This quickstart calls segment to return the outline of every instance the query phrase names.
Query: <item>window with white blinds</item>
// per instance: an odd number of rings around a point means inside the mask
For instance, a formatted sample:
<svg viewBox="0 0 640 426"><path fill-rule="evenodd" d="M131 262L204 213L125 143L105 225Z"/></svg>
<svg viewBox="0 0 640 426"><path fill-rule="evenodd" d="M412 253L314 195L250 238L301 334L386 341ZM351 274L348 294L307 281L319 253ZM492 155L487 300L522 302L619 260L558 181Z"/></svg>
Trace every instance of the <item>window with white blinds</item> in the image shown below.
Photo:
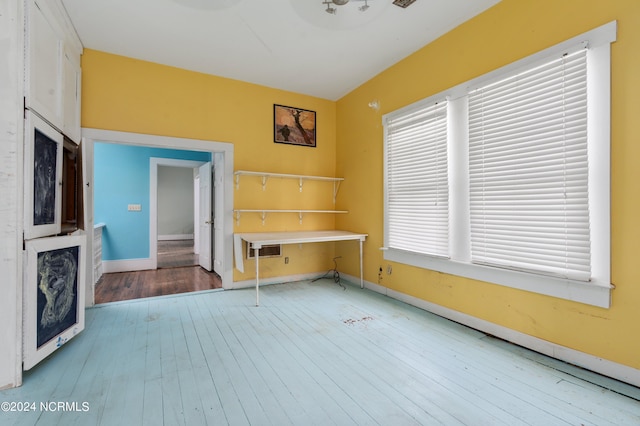
<svg viewBox="0 0 640 426"><path fill-rule="evenodd" d="M606 308L610 306L611 285L610 254L610 171L611 45L616 39L617 25L614 21L513 63L383 116L385 159L384 259L436 271Z"/></svg>
<svg viewBox="0 0 640 426"><path fill-rule="evenodd" d="M421 106L409 112L387 119L386 124L386 165L387 191L386 195L387 239L389 247L424 254L440 256L448 256L448 206L447 141L447 102L443 101L438 103Z"/></svg>
<svg viewBox="0 0 640 426"><path fill-rule="evenodd" d="M473 262L553 275L585 281L590 279L590 243L588 183L587 116L587 78L586 49L559 58L496 83L478 89L469 94L469 157L471 256Z"/></svg>

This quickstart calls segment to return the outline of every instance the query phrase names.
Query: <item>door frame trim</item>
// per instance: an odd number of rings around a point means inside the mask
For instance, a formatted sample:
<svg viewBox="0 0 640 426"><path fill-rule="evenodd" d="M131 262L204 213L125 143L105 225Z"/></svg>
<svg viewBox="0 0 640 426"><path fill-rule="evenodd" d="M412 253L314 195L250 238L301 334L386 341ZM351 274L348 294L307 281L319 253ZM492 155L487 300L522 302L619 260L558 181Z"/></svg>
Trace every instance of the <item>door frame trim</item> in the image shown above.
<svg viewBox="0 0 640 426"><path fill-rule="evenodd" d="M153 269L157 269L157 263L158 217L157 196L158 198L158 166L167 166L194 169L202 165L206 164L206 162L191 160L185 160L170 158L150 157L150 216L149 220L150 228L149 232L150 258ZM194 227L198 225L194 222Z"/></svg>
<svg viewBox="0 0 640 426"><path fill-rule="evenodd" d="M234 198L233 183L234 147L232 143L143 134L88 128L82 128L83 143L88 157L84 159L87 172L84 176L84 188L91 194L85 199L86 204L85 213L85 225L92 231L87 233L87 252L92 254L93 242L93 236L92 227L94 214L93 209L93 167L94 163L93 150L94 142L102 142L174 149L210 152L213 156L217 153L223 155L223 213L222 217L223 243L223 260L222 288L227 289L233 288L233 206ZM87 280L87 299L93 302L94 286L92 273L93 269L93 256L87 256L87 270L90 275Z"/></svg>

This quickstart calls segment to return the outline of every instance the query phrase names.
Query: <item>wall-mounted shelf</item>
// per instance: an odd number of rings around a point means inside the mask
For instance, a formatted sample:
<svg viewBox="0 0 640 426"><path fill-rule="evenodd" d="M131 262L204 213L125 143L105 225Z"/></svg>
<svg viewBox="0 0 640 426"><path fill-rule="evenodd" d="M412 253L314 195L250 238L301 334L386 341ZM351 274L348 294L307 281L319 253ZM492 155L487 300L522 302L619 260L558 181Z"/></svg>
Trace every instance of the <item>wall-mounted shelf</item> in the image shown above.
<svg viewBox="0 0 640 426"><path fill-rule="evenodd" d="M348 211L336 210L311 210L289 209L235 209L234 213L236 217L236 223L239 227L240 222L240 218L242 213L259 213L261 216L263 226L264 224L268 213L297 213L299 217L300 224L302 224L303 216L306 214L343 214L348 213Z"/></svg>
<svg viewBox="0 0 640 426"><path fill-rule="evenodd" d="M302 192L304 183L307 180L323 181L333 183L333 203L335 204L338 190L341 182L345 178L304 175L250 171L239 170L234 173L235 177L236 189L239 189L240 181L240 176L251 176L260 177L262 181L262 189L266 191L266 186L268 179L272 177L277 178L294 179L299 181L299 191ZM244 213L256 213L260 214L263 226L268 213L297 213L301 225L305 214L341 214L348 213L348 211L336 210L320 210L298 209L236 209L234 212L236 219L236 223L239 227L241 215Z"/></svg>
<svg viewBox="0 0 640 426"><path fill-rule="evenodd" d="M240 177L241 175L250 176L256 176L261 177L263 192L266 188L267 180L271 177L293 179L297 179L299 182L299 191L302 192L303 186L305 180L311 180L333 182L333 202L335 203L338 190L341 182L345 178L327 177L321 176L299 175L293 174L271 173L266 172L246 171L235 171L236 189L239 189Z"/></svg>

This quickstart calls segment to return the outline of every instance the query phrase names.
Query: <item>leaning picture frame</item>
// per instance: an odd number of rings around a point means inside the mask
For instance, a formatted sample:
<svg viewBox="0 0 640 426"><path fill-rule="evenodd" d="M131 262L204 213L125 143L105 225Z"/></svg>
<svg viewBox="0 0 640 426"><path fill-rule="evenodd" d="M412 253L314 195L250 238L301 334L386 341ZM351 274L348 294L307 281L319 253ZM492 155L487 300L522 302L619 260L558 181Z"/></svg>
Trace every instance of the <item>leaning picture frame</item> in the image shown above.
<svg viewBox="0 0 640 426"><path fill-rule="evenodd" d="M274 104L274 142L278 143L312 147L316 147L316 112L300 108Z"/></svg>
<svg viewBox="0 0 640 426"><path fill-rule="evenodd" d="M61 230L63 159L63 135L34 113L26 110L25 121L25 147L24 158L25 162L24 171L25 192L24 217L24 236L26 240L59 234Z"/></svg>
<svg viewBox="0 0 640 426"><path fill-rule="evenodd" d="M84 329L85 317L85 294L86 235L74 235L33 239L25 242L26 262L23 298L23 369L28 370L48 356Z"/></svg>

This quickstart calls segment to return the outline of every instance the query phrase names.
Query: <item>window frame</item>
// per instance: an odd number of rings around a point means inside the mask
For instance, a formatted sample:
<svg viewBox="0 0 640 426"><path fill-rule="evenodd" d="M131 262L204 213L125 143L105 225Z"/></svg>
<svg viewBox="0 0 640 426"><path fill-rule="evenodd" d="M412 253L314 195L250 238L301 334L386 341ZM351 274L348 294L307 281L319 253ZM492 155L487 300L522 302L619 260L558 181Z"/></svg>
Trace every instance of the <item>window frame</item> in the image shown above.
<svg viewBox="0 0 640 426"><path fill-rule="evenodd" d="M447 231L442 231L431 239L427 238L417 239L424 248L431 251L431 256L448 258L448 217L449 213L448 202L449 196L448 181L442 190L436 190L440 195L433 196L433 187L438 188L441 180L448 180L448 144L447 139L448 115L447 99L441 98L437 102L414 104L414 108L403 113L401 118L406 118L413 122L418 121L410 117L416 114L422 115L431 122L425 126L407 126L397 125L392 116L388 116L386 125L398 130L393 136L394 142L386 144L385 159L385 211L386 225L385 239L387 246L392 247L390 235L392 227L391 222L392 198L401 199L401 203L407 203L407 193L412 196L413 200L417 197L421 203L429 201L438 205L444 195L447 201L443 204L431 209L429 213L436 216L436 225L429 224L420 230L424 237L424 232L436 228L438 223L447 223ZM400 183L395 183L389 165L397 161L402 164L410 157L413 163L416 157L409 154L404 143L405 137L401 134L417 130L422 133L418 137L424 142L425 131L433 137L428 140L429 149L435 147L438 151L435 156L424 156L420 154L425 152L425 147L415 147L416 139L412 140L411 149L415 148L415 154L420 158L412 168L414 173L420 167L425 165L437 173L436 178L431 184L419 189L413 184L420 177L424 178L427 174L424 170L419 170L410 177L404 176ZM399 224L394 227L401 230L398 240L407 239L419 232L408 223L408 216L415 212L410 212L403 218L394 217ZM437 159L442 151L446 160L442 163ZM424 189L431 189L431 193L425 194ZM394 141L398 135L399 145ZM439 115L443 116L444 120L438 120ZM395 186L396 190L391 191L391 186ZM437 252L444 249L447 253ZM443 131L436 130L444 126ZM384 132L388 138L390 132ZM392 144L394 149L389 149ZM406 183L410 180L411 184Z"/></svg>
<svg viewBox="0 0 640 426"><path fill-rule="evenodd" d="M609 23L459 85L383 116L385 161L384 172L385 205L383 258L387 260L463 277L605 308L609 308L611 303L610 260L610 212L611 56L611 43L616 41L617 23L613 21ZM549 59L582 48L587 48L588 143L589 160L589 205L591 220L591 240L592 278L588 282L475 264L471 264L470 253L468 142L468 93L476 88L505 78L527 68L532 68ZM449 244L450 258L435 257L396 249L388 248L387 181L387 120L406 113L423 104L433 103L443 98L448 99L449 213Z"/></svg>

